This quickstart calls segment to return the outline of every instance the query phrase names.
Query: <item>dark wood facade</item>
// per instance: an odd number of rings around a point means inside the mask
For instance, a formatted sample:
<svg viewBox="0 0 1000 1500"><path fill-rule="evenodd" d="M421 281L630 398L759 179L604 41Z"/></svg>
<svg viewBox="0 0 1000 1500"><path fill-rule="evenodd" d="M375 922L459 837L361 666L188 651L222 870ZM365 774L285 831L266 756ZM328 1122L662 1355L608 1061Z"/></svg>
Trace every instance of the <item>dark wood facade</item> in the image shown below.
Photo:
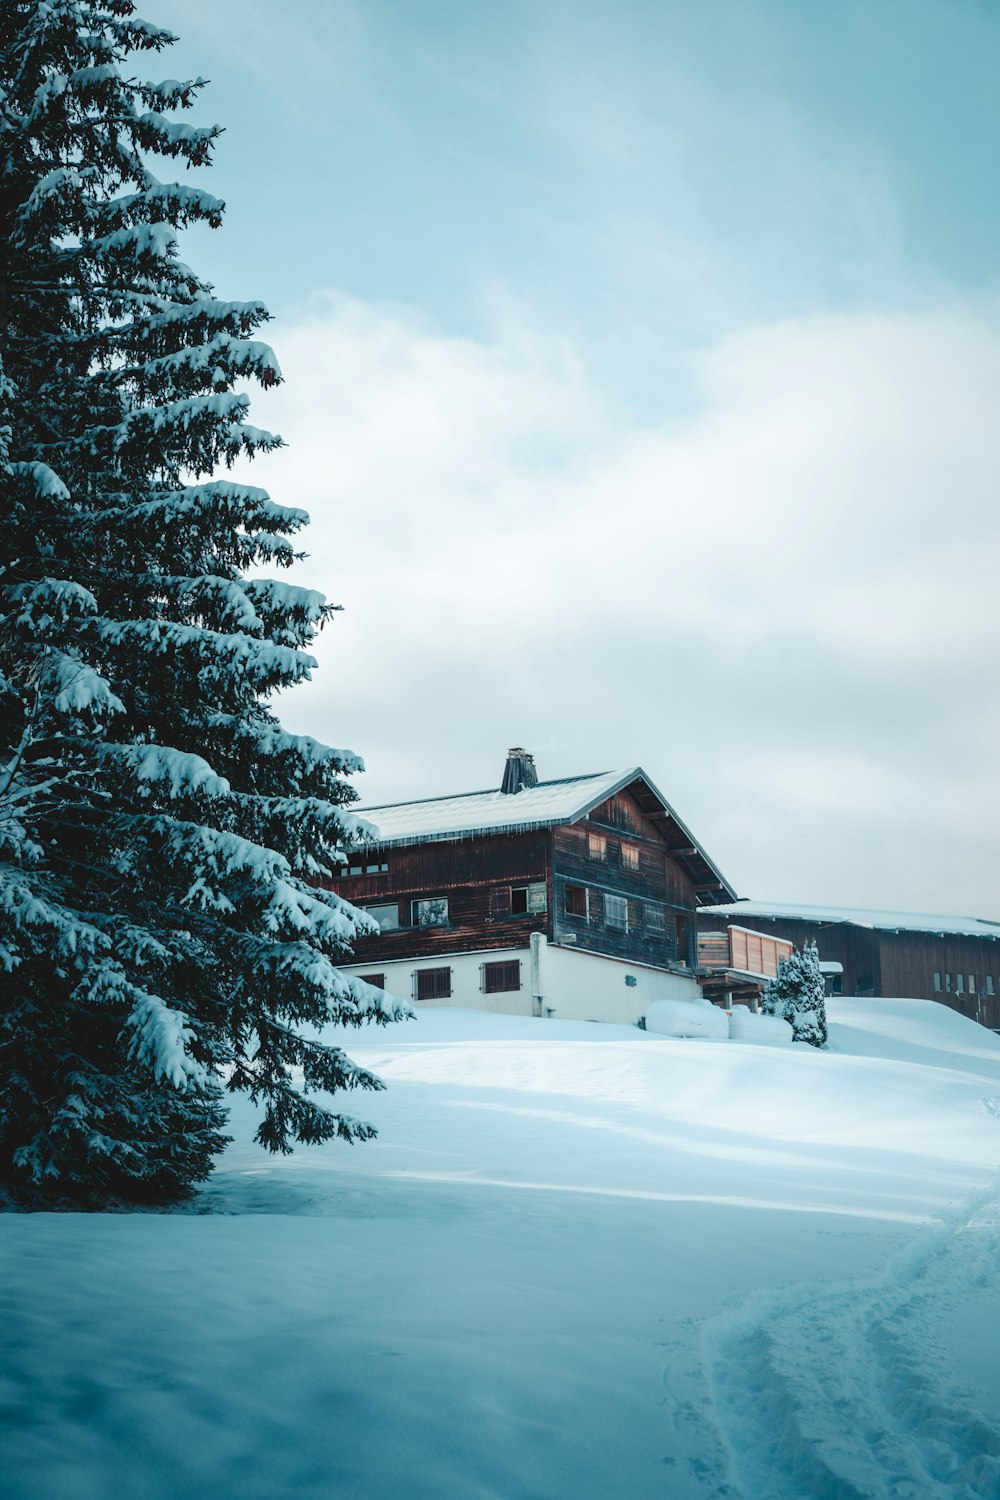
<svg viewBox="0 0 1000 1500"><path fill-rule="evenodd" d="M543 932L550 943L658 967L693 970L696 960L696 909L704 890L703 855L678 834L656 798L647 798L645 785L626 788L573 822L524 832L481 833L403 844L364 846L354 872L329 883L352 904L371 909L384 926L379 935L356 942L353 962L374 968L394 960L444 957L458 953L529 947L531 932Z"/></svg>
<svg viewBox="0 0 1000 1500"><path fill-rule="evenodd" d="M620 793L574 824L557 827L552 834L553 924L549 939L562 946L582 948L618 958L663 967L695 967L695 912L698 902L694 880L671 852L658 825L631 793ZM583 889L587 897L585 913L574 913L567 891Z"/></svg>
<svg viewBox="0 0 1000 1500"><path fill-rule="evenodd" d="M1000 1030L1000 927L996 937L860 926L851 922L761 915L756 909L748 919L756 929L790 940L799 948L807 941L815 941L821 961L836 962L844 967L840 985L833 992L853 996L922 998L941 1002L992 1029ZM717 931L723 919L718 915L704 914L697 919L703 931Z"/></svg>
<svg viewBox="0 0 1000 1500"><path fill-rule="evenodd" d="M528 948L532 930L551 934L551 833L544 829L524 833L486 835L365 851L365 864L387 864L388 870L376 874L346 875L330 884L351 903L364 908L396 907L398 927L384 927L377 937L363 938L356 943L353 962L365 964L503 948ZM513 913L510 892L545 882L546 911ZM447 900L447 921L421 928L413 910L414 902Z"/></svg>

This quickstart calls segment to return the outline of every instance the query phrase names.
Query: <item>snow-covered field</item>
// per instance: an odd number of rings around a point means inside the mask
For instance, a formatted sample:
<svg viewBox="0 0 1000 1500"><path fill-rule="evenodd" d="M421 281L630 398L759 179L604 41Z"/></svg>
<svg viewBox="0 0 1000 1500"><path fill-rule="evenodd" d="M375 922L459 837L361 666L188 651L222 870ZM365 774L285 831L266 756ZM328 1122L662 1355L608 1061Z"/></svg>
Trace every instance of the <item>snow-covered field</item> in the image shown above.
<svg viewBox="0 0 1000 1500"><path fill-rule="evenodd" d="M251 1145L251 1112L236 1104L235 1143L191 1214L5 1216L0 1225L0 1489L7 1500L320 1500L653 1500L998 1497L1000 1480L1000 1041L941 1006L904 1001L832 1001L830 1051L656 1037L632 1029L429 1009L411 1024L347 1039L351 1054L380 1071L388 1092L355 1103L382 1131L378 1143L302 1150L289 1159L268 1158Z"/></svg>

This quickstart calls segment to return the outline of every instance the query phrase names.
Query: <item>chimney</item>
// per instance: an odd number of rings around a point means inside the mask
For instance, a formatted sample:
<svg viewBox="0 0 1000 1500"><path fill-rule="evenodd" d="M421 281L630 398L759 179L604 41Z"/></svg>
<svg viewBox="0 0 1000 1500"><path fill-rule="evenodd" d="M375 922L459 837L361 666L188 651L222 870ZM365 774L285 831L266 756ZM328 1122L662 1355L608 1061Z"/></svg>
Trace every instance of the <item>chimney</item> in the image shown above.
<svg viewBox="0 0 1000 1500"><path fill-rule="evenodd" d="M507 794L514 794L539 784L533 756L521 747L509 749L500 792Z"/></svg>

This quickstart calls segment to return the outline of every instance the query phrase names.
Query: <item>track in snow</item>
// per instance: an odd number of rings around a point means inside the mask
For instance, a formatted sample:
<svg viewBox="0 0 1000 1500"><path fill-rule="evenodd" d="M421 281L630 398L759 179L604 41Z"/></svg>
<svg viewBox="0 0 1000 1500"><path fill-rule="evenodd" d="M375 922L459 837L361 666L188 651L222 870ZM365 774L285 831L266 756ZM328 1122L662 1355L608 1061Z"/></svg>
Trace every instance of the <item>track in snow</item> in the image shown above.
<svg viewBox="0 0 1000 1500"><path fill-rule="evenodd" d="M877 1277L836 1285L796 1287L779 1294L757 1296L701 1325L701 1361L676 1361L663 1375L678 1461L701 1494L743 1500L1000 1500L1000 1418L956 1382L956 1374L935 1347L935 1331L969 1297L1000 1286L1000 1197L995 1186L914 1239Z"/></svg>

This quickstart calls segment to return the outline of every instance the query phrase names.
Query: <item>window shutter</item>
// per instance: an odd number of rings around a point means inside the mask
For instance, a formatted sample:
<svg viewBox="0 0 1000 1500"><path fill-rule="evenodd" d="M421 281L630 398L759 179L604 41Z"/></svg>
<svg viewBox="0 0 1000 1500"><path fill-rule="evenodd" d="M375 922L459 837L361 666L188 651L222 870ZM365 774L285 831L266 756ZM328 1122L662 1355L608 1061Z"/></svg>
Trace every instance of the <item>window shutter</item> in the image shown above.
<svg viewBox="0 0 1000 1500"><path fill-rule="evenodd" d="M528 912L534 914L545 913L547 909L547 888L545 882L538 882L528 885Z"/></svg>
<svg viewBox="0 0 1000 1500"><path fill-rule="evenodd" d="M491 898L491 911L494 918L509 916L511 912L511 886L503 886L492 889Z"/></svg>
<svg viewBox="0 0 1000 1500"><path fill-rule="evenodd" d="M453 992L452 985L452 977L453 971L451 967L440 966L416 971L415 990L414 998L418 1001L432 1001L436 999L450 998Z"/></svg>
<svg viewBox="0 0 1000 1500"><path fill-rule="evenodd" d="M493 962L483 965L483 981L484 993L491 994L520 991L521 985L521 964L519 960Z"/></svg>

